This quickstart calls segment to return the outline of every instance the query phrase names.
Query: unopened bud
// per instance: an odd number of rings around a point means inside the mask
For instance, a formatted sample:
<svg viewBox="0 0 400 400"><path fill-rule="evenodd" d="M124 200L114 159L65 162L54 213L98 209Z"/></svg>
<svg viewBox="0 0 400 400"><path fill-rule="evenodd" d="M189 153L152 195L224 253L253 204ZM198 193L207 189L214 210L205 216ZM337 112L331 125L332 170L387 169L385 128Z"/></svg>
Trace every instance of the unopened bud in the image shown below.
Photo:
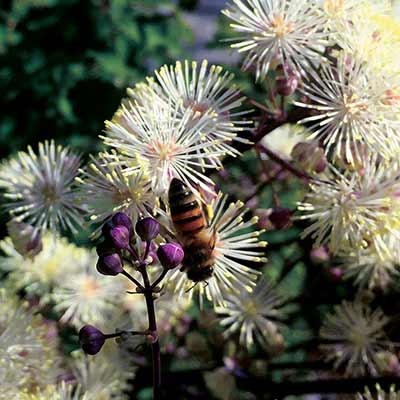
<svg viewBox="0 0 400 400"><path fill-rule="evenodd" d="M278 94L282 96L289 96L293 94L296 90L298 86L298 79L296 75L295 74L291 74L288 76L280 76L276 78L276 89Z"/></svg>
<svg viewBox="0 0 400 400"><path fill-rule="evenodd" d="M108 237L110 232L115 226L112 222L113 221L109 221L105 223L104 223L102 227L102 233L103 237Z"/></svg>
<svg viewBox="0 0 400 400"><path fill-rule="evenodd" d="M156 332L149 332L145 337L147 342L150 344L153 344L157 342L158 340L158 336Z"/></svg>
<svg viewBox="0 0 400 400"><path fill-rule="evenodd" d="M125 249L129 247L130 239L130 234L128 228L122 225L120 225L115 227L110 231L109 235L112 241L117 249Z"/></svg>
<svg viewBox="0 0 400 400"><path fill-rule="evenodd" d="M123 272L123 268L122 261L119 255L120 254L115 253L113 254L105 255L100 257L97 263L97 268L98 272L104 275L115 276L122 272Z"/></svg>
<svg viewBox="0 0 400 400"><path fill-rule="evenodd" d="M7 227L8 233L11 239L15 249L23 256L29 257L33 257L39 253L42 249L42 243L41 236L38 230L32 226L24 223L19 223L14 220L12 220L7 223Z"/></svg>
<svg viewBox="0 0 400 400"><path fill-rule="evenodd" d="M326 246L319 246L321 247L313 248L310 253L310 260L316 264L322 264L330 260L330 255L328 250Z"/></svg>
<svg viewBox="0 0 400 400"><path fill-rule="evenodd" d="M179 244L175 243L169 243L160 245L157 251L157 255L160 262L162 266L166 269L173 269L177 267L183 260L184 256L184 252L182 248Z"/></svg>
<svg viewBox="0 0 400 400"><path fill-rule="evenodd" d="M291 155L293 159L299 167L303 169L308 172L312 172L319 173L323 172L327 165L326 157L323 149L319 147L317 142L301 142L296 144L292 150Z"/></svg>
<svg viewBox="0 0 400 400"><path fill-rule="evenodd" d="M84 352L90 355L94 355L98 353L101 349L105 342L106 337L100 330L91 325L84 325L79 332L79 339L82 348Z"/></svg>
<svg viewBox="0 0 400 400"><path fill-rule="evenodd" d="M276 207L275 210L274 208L269 216L270 220L276 229L283 229L288 228L291 224L291 219L292 213L289 209L282 207Z"/></svg>
<svg viewBox="0 0 400 400"><path fill-rule="evenodd" d="M273 209L264 209L260 208L255 210L255 214L258 218L257 225L258 228L267 230L271 230L275 229L269 217L270 217L272 210Z"/></svg>
<svg viewBox="0 0 400 400"><path fill-rule="evenodd" d="M101 256L115 253L115 247L113 243L110 238L108 238L96 246L96 251L98 256L101 257Z"/></svg>
<svg viewBox="0 0 400 400"><path fill-rule="evenodd" d="M141 219L137 222L136 227L136 232L142 240L148 242L156 238L158 235L160 231L160 225L156 219L149 217Z"/></svg>
<svg viewBox="0 0 400 400"><path fill-rule="evenodd" d="M130 234L133 232L133 227L131 219L127 214L121 212L117 212L112 218L112 220L111 220L114 226L125 226L128 230Z"/></svg>
<svg viewBox="0 0 400 400"><path fill-rule="evenodd" d="M329 275L332 280L336 282L340 282L342 280L344 273L344 272L341 268L337 267L333 267L328 270Z"/></svg>

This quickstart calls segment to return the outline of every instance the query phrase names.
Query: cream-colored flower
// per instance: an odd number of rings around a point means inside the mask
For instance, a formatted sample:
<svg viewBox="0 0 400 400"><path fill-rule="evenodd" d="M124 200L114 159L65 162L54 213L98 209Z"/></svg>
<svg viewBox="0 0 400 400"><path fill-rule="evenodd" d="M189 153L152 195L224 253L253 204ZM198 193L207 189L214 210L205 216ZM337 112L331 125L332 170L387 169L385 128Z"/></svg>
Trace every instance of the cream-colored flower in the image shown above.
<svg viewBox="0 0 400 400"><path fill-rule="evenodd" d="M174 105L171 101L165 102L154 94L147 99L143 98L141 102L124 102L111 121L106 121L106 136L101 136L105 144L117 150L121 164L122 163L129 168L126 172L133 172L139 168L143 169L151 182L151 188L156 196L166 196L171 180L175 177L180 179L197 192L196 184L205 190L209 190L207 183L212 185L212 181L208 176L210 170L220 168L221 164L220 160L227 152L221 149L215 150L219 140L205 140L208 136L209 115L203 113L195 122L192 117L192 111L188 108L182 116L179 104Z"/></svg>
<svg viewBox="0 0 400 400"><path fill-rule="evenodd" d="M265 78L273 62L285 64L295 70L301 71L308 70L311 65L319 63L323 59L322 52L327 43L327 34L324 30L326 20L320 13L315 2L307 0L233 0L222 13L234 22L230 24L232 29L240 34L231 47L236 48L242 53L248 53L242 67L247 70L252 66L256 66L256 78L261 80Z"/></svg>
<svg viewBox="0 0 400 400"><path fill-rule="evenodd" d="M148 78L148 84L140 84L134 89L127 90L129 95L140 103L146 97L155 95L166 102L171 101L173 105L178 107L179 112L184 115L187 110L191 111L191 119L193 125L200 117L205 116L207 120L205 132L198 135L199 145L203 141L210 141L215 143L214 151L234 155L241 154L230 143L234 141L249 143L248 140L238 137L239 133L243 131L243 126L247 126L251 123L243 119L246 112L240 110L244 99L237 87L232 82L234 78L233 74L223 70L221 66L211 65L209 68L207 59L202 61L200 67L196 61L190 63L186 60L183 64L178 60L175 65L165 65L155 72L156 78Z"/></svg>
<svg viewBox="0 0 400 400"><path fill-rule="evenodd" d="M57 376L60 372L59 365L59 357L56 350L56 343L49 336L44 320L40 317L35 315L26 305L19 304L18 300L9 292L0 289L0 400L16 399L20 391L29 391L34 388L42 388L55 382Z"/></svg>
<svg viewBox="0 0 400 400"><path fill-rule="evenodd" d="M70 229L73 233L83 224L80 214L83 210L77 201L74 184L74 180L77 175L80 164L80 158L68 149L54 143L54 142L55 141L39 143L37 155L29 146L27 152L19 152L16 158L10 160L5 174L0 176L0 188L5 189L6 207L19 223L23 221L43 231L48 229L53 232L60 229Z"/></svg>
<svg viewBox="0 0 400 400"><path fill-rule="evenodd" d="M278 293L271 283L267 283L264 279L260 279L255 289L251 293L243 291L236 295L232 294L226 298L226 305L222 306L216 307L216 312L221 315L227 315L220 322L222 326L227 328L223 335L228 336L236 332L240 334L239 338L241 345L249 348L253 345L255 341L267 349L276 344L282 337L279 330L284 312L282 308L286 299Z"/></svg>
<svg viewBox="0 0 400 400"><path fill-rule="evenodd" d="M395 102L395 93L386 78L370 71L362 61L351 53L340 52L336 65L324 63L318 72L312 71L302 90L303 94L310 100L306 102L295 102L296 105L312 110L313 115L305 118L299 122L307 124L309 138L321 140L327 154L333 153L336 157L342 158L347 162L352 164L358 161L361 156L355 152L361 145L366 145L372 153L379 153L388 159L399 152L400 148L398 109Z"/></svg>
<svg viewBox="0 0 400 400"><path fill-rule="evenodd" d="M42 238L43 246L42 251L33 258L25 258L15 249L9 237L0 242L0 248L6 256L0 258L1 268L9 272L8 279L8 283L17 290L23 289L30 293L40 296L42 301L45 302L49 300L48 296L54 287L60 283L65 281L66 276L73 276L79 265L81 257L87 251L77 247L64 238L54 237L53 233L44 233Z"/></svg>
<svg viewBox="0 0 400 400"><path fill-rule="evenodd" d="M325 320L321 329L320 335L323 340L331 343L322 345L321 348L324 352L328 361L334 361L334 367L337 368L341 367L345 368L345 374L349 376L361 376L367 374L378 375L383 367L379 353L388 349L390 343L387 339L383 328L389 322L389 318L385 316L380 309L373 311L367 306L357 300L353 303L345 301L340 305L336 306L334 313L328 315Z"/></svg>
<svg viewBox="0 0 400 400"><path fill-rule="evenodd" d="M380 1L362 1L353 11L341 28L337 30L336 39L341 48L364 62L373 73L382 75L387 79L394 75L398 75L400 68L396 55L400 48L400 23L394 17L389 1L385 0Z"/></svg>
<svg viewBox="0 0 400 400"><path fill-rule="evenodd" d="M102 224L108 220L117 212L125 212L132 220L135 225L140 216L150 216L155 207L156 197L150 190L150 179L142 170L137 169L128 173L126 171L116 155L104 153L99 155L98 159L92 158L91 163L83 170L81 170L81 174L77 181L80 182L79 191L79 197L87 210L87 214L90 218L91 222L96 223L98 227L97 232L101 229Z"/></svg>
<svg viewBox="0 0 400 400"><path fill-rule="evenodd" d="M379 253L390 253L385 237L389 234L398 237L398 231L400 218L398 196L400 186L400 171L396 163L389 164L378 162L374 156L365 166L363 173L356 173L349 171L342 173L332 167L327 174L311 182L309 186L309 191L298 207L302 215L298 218L309 220L311 225L304 230L302 237L310 235L317 247L327 243L332 253L337 254L339 250L344 249L355 251L367 248L371 242Z"/></svg>
<svg viewBox="0 0 400 400"><path fill-rule="evenodd" d="M106 353L101 352L94 357L89 357L78 351L74 354L74 360L72 366L73 372L77 381L85 395L84 400L102 400L119 399L123 400L128 398L124 390L129 388L127 381L127 371L124 372L117 368L113 368L112 360L108 358Z"/></svg>
<svg viewBox="0 0 400 400"><path fill-rule="evenodd" d="M399 400L400 398L400 392L395 390L396 389L395 385L391 385L389 391L384 391L378 384L374 387L376 388L376 393L372 392L366 387L364 391L364 393L357 393L356 398L356 400Z"/></svg>
<svg viewBox="0 0 400 400"><path fill-rule="evenodd" d="M55 310L63 313L60 321L64 323L68 323L79 329L85 324L100 324L108 319L116 310L116 306L124 292L123 277L118 276L111 279L99 274L96 269L97 256L95 252L84 249L81 249L81 255L77 262L76 269L74 273L70 275L58 284L54 289L52 294L52 298L55 303Z"/></svg>
<svg viewBox="0 0 400 400"><path fill-rule="evenodd" d="M378 251L374 245L373 242L365 248L358 251L343 252L340 258L341 266L345 273L345 276L353 278L356 284L362 288L374 289L375 288L385 289L392 284L399 275L400 259L400 250L398 244L398 235L392 235L388 234L382 238L388 251L383 253Z"/></svg>

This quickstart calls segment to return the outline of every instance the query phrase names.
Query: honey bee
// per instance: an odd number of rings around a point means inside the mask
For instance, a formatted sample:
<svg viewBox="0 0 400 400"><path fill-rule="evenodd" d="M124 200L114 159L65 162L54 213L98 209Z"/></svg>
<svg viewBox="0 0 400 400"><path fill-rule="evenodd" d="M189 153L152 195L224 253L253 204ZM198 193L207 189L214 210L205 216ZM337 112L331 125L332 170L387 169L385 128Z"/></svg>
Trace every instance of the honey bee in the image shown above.
<svg viewBox="0 0 400 400"><path fill-rule="evenodd" d="M214 270L214 257L213 253L216 240L216 234L208 228L204 214L201 207L194 194L185 183L175 177L171 182L168 194L168 198L172 220L178 236L178 239L184 250L184 258L182 264L181 271L186 273L188 278L196 284L203 281L207 281L212 275Z"/></svg>

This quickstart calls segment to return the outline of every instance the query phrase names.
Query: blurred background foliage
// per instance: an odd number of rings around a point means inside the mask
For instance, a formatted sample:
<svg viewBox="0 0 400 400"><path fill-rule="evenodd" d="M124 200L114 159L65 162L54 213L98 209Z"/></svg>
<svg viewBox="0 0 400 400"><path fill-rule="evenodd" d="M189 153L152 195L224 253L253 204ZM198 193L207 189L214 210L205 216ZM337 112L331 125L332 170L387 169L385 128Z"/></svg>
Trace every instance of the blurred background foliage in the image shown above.
<svg viewBox="0 0 400 400"><path fill-rule="evenodd" d="M0 88L1 92L0 143L0 155L3 157L48 138L53 138L61 143L68 144L84 153L97 151L100 143L97 137L103 128L105 119L109 119L117 108L127 86L134 85L160 65L174 61L184 55L183 46L193 40L192 32L182 19L180 5L170 1L150 0L17 0L2 3L0 18Z"/></svg>

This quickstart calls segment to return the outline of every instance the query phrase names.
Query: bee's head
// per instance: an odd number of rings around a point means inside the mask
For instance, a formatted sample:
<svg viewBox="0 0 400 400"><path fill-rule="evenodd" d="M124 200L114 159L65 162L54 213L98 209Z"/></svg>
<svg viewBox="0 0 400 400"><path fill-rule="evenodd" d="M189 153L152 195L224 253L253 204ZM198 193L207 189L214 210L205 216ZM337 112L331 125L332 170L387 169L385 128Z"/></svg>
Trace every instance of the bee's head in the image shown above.
<svg viewBox="0 0 400 400"><path fill-rule="evenodd" d="M184 182L177 178L173 178L170 184L169 191L169 193L175 193L184 191L187 189L187 185Z"/></svg>

